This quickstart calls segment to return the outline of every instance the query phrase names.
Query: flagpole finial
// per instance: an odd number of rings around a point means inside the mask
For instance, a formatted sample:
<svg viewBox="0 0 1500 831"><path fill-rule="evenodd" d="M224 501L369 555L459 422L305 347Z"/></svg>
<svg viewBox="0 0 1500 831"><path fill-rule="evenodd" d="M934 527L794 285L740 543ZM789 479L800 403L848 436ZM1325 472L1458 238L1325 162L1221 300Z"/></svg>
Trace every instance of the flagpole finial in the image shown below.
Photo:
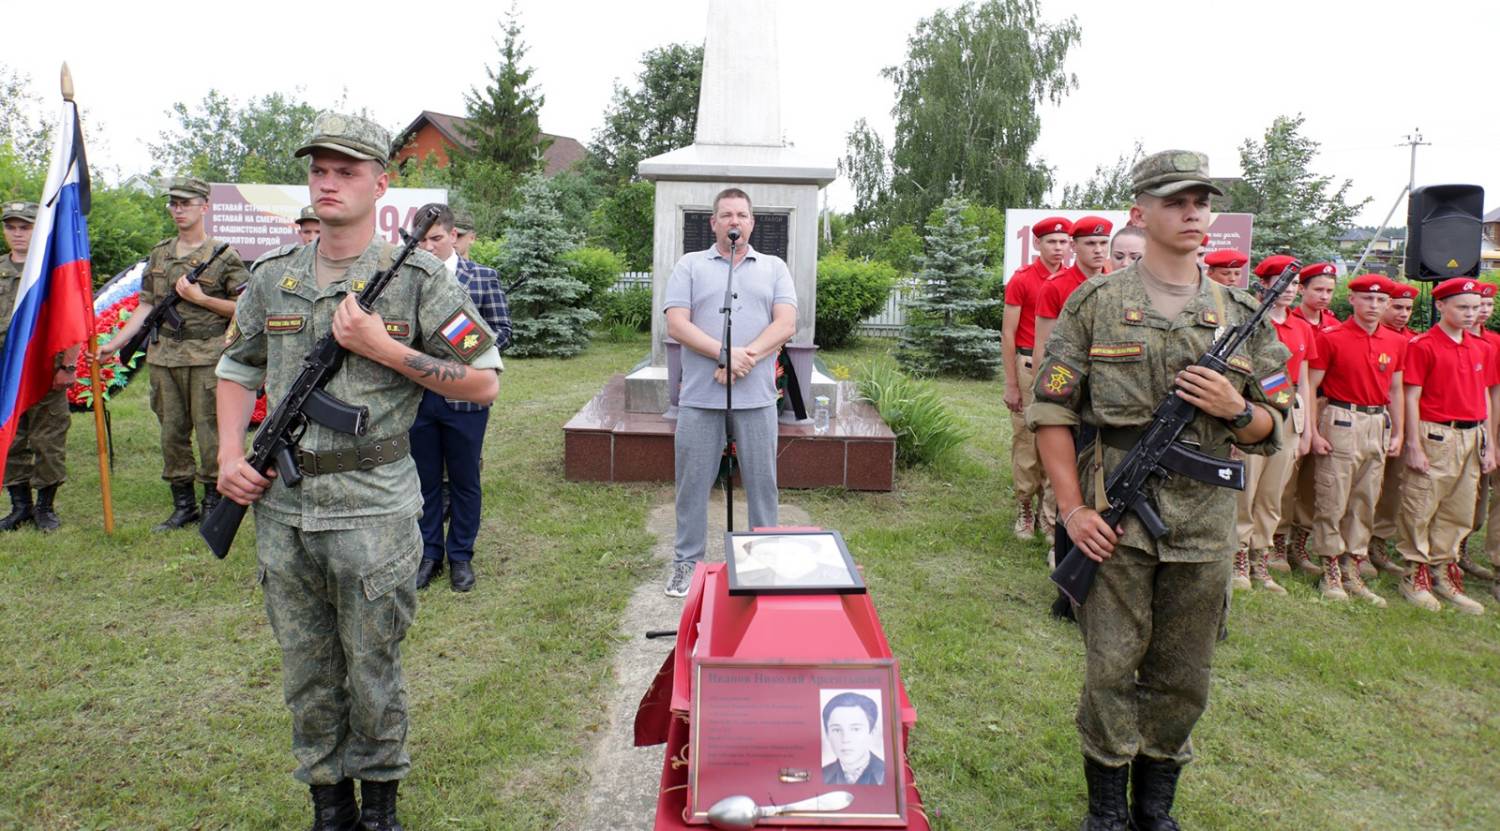
<svg viewBox="0 0 1500 831"><path fill-rule="evenodd" d="M61 69L61 89L64 100L69 102L73 101L74 95L73 83L70 71L66 62L63 62Z"/></svg>

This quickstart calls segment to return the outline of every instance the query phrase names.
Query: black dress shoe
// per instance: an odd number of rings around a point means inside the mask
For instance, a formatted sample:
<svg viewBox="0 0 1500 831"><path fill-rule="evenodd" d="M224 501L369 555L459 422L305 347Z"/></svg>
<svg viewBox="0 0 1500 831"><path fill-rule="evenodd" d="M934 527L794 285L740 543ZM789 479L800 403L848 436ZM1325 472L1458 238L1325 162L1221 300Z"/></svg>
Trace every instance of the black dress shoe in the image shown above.
<svg viewBox="0 0 1500 831"><path fill-rule="evenodd" d="M424 589L429 585L433 578L442 573L442 561L436 559L422 558L418 571L416 575L416 588L419 590Z"/></svg>
<svg viewBox="0 0 1500 831"><path fill-rule="evenodd" d="M474 587L476 580L470 561L453 561L450 566L450 581L453 592L468 592Z"/></svg>

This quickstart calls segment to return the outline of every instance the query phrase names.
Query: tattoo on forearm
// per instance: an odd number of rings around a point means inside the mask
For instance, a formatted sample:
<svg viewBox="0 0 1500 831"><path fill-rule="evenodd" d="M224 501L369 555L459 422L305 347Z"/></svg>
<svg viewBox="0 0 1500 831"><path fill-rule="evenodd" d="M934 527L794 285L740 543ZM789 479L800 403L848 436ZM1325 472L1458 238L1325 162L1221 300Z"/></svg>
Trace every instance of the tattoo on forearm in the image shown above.
<svg viewBox="0 0 1500 831"><path fill-rule="evenodd" d="M406 366L418 372L424 378L433 378L439 381L454 381L464 379L467 374L467 367L461 364L443 360L422 354L408 355L404 362Z"/></svg>

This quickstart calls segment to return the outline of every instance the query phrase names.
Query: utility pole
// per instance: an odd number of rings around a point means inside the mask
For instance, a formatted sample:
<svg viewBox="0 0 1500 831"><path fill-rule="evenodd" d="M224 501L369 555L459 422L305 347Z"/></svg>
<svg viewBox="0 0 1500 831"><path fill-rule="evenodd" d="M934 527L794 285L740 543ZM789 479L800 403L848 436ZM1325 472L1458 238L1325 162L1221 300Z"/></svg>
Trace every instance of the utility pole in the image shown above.
<svg viewBox="0 0 1500 831"><path fill-rule="evenodd" d="M1359 258L1353 271L1357 274L1361 271L1363 265L1374 245L1379 239L1397 208L1415 187L1415 175L1416 151L1419 146L1430 146L1430 142L1425 142L1418 128L1414 128L1412 132L1406 136L1404 141L1396 146L1410 146L1411 150L1410 170L1408 183L1398 195L1386 217L1369 242Z"/></svg>

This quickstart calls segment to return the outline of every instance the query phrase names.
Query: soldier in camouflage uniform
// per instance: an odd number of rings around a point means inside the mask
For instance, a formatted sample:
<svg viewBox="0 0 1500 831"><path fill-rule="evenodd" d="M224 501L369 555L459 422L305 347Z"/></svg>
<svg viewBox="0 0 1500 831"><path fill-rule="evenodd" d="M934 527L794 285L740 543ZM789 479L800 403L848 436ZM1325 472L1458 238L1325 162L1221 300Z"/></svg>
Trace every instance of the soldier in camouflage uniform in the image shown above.
<svg viewBox="0 0 1500 831"><path fill-rule="evenodd" d="M42 532L55 531L61 524L54 507L55 492L65 479L66 437L70 422L66 390L76 377L71 364L62 352L55 358L53 388L22 415L6 459L0 461L4 468L4 484L11 498L12 511L0 521L0 531L16 530L29 520ZM0 349L4 346L38 210L37 203L11 202L3 205L3 223L8 253L0 259ZM32 499L32 489L37 491L35 505Z"/></svg>
<svg viewBox="0 0 1500 831"><path fill-rule="evenodd" d="M313 207L309 205L301 210L295 223L298 229L299 238L302 244L307 244L316 240L319 236L321 223Z"/></svg>
<svg viewBox="0 0 1500 831"><path fill-rule="evenodd" d="M310 422L296 455L305 478L295 490L261 476L245 462L242 441L228 441L220 448L220 490L237 504L255 504L258 570L270 623L282 650L285 699L292 714L296 778L311 785L316 829L397 829L396 786L409 770L407 700L398 647L416 611L415 575L422 548L416 520L423 503L407 437L425 388L449 398L489 405L498 391L499 353L467 294L434 256L415 250L368 314L360 310L354 296L375 273L393 263L396 248L375 236L375 202L388 186L389 135L382 127L358 117L324 113L297 156L310 155L309 188L323 227L319 240L310 245L285 247L260 259L238 307L218 369L219 426L224 436L243 436L262 382L271 401L283 399L316 341L330 332L350 353L325 389L341 400L369 407L370 436L359 438ZM362 811L354 802L354 779L361 780Z"/></svg>
<svg viewBox="0 0 1500 831"><path fill-rule="evenodd" d="M469 260L469 251L476 239L476 226L471 214L462 208L453 208L454 221L457 234L455 249L460 257Z"/></svg>
<svg viewBox="0 0 1500 831"><path fill-rule="evenodd" d="M1148 245L1141 261L1104 279L1088 280L1071 295L1045 348L1046 360L1035 375L1035 402L1028 411L1068 536L1091 558L1101 563L1089 601L1076 609L1086 648L1086 673L1077 720L1083 748L1090 807L1085 829L1176 829L1170 814L1180 767L1192 758L1190 732L1207 704L1210 662L1225 606L1235 540L1236 492L1177 477L1154 487L1151 498L1171 532L1155 541L1132 514L1113 530L1101 518L1103 482L1150 422L1155 405L1173 388L1201 411L1182 436L1210 455L1228 459L1231 446L1264 456L1281 446L1283 414L1263 390L1263 381L1283 374L1288 354L1267 322L1232 359L1226 375L1192 365L1224 327L1245 321L1259 305L1251 295L1204 280L1197 263L1197 247L1211 219L1209 195L1220 191L1209 176L1206 156L1193 152L1169 151L1148 156L1134 167L1132 221L1144 223ZM1099 441L1076 453L1072 427L1095 425ZM1126 781L1133 780L1133 803L1127 810Z"/></svg>
<svg viewBox="0 0 1500 831"><path fill-rule="evenodd" d="M199 510L194 491L194 480L203 486L202 510L206 513L220 498L214 484L217 479L218 436L216 419L214 366L222 351L224 336L239 291L248 278L248 271L232 247L220 254L193 285L185 280L186 274L208 259L220 244L203 231L211 188L205 181L181 176L167 181L169 210L179 235L159 243L151 250L141 283L138 309L116 336L99 350L101 359L116 351L139 330L147 314L175 291L183 300L176 306L184 324L179 328L162 324L157 341L147 348L146 361L150 368L151 407L158 417L164 463L162 478L169 483L173 497L173 514L152 530L169 531L198 521ZM198 459L194 462L192 436L197 435Z"/></svg>

